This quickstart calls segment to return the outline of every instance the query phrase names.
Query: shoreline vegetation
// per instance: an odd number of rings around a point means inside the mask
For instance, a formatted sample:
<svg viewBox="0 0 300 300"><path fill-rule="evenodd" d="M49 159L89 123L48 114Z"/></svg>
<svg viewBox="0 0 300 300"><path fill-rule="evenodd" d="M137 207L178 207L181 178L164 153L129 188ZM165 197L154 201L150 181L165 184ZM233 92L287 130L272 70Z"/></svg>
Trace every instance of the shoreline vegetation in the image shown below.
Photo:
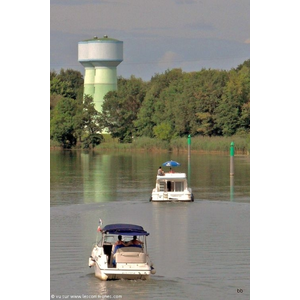
<svg viewBox="0 0 300 300"><path fill-rule="evenodd" d="M109 91L104 97L101 109L96 110L93 98L89 95L84 94L84 80L82 75L79 71L61 69L60 73L50 72L50 149L92 149L96 151L135 151L158 152L181 152L188 151L187 138L189 134L192 138L191 152L228 153L232 141L235 145L235 153L240 154L250 154L250 59L233 69L227 71L223 70L204 69L193 72L185 72L180 69L167 70L161 74L155 74L148 83L133 75L128 79L118 77L118 89L114 91Z"/></svg>
<svg viewBox="0 0 300 300"><path fill-rule="evenodd" d="M112 151L134 151L157 152L188 152L187 137L174 138L169 142L160 140L156 138L143 137L133 138L132 143L119 143L118 140L113 138L107 134L103 134L104 139L102 143L89 150L89 151L93 151L97 152L109 150ZM235 154L240 155L250 155L250 134L245 135L237 135L228 137L216 136L211 137L201 136L191 137L191 152L210 153L229 153L231 142L234 142ZM65 150L59 143L50 140L50 149ZM83 149L79 146L68 150L87 150L89 149Z"/></svg>

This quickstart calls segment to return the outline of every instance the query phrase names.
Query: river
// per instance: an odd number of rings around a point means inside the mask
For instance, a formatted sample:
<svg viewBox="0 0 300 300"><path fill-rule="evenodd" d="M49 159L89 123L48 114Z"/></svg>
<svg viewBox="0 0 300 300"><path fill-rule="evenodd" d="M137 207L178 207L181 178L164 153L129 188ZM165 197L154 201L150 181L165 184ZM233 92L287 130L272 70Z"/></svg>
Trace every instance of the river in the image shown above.
<svg viewBox="0 0 300 300"><path fill-rule="evenodd" d="M120 299L124 300L147 299L223 299L250 299L250 156L235 156L235 177L229 178L229 155L192 154L190 168L188 168L187 154L159 154L120 152L51 151L51 160L50 257L50 299ZM138 280L132 281L124 280L102 282L94 276L93 269L88 267L88 259L97 236L97 229L99 217L103 220L104 225L112 223L131 223L143 226L150 234L148 241L148 250L157 272L147 281ZM187 173L195 199L193 203L158 203L148 202L154 185L157 169L163 162L171 159L178 161L182 165L174 170Z"/></svg>

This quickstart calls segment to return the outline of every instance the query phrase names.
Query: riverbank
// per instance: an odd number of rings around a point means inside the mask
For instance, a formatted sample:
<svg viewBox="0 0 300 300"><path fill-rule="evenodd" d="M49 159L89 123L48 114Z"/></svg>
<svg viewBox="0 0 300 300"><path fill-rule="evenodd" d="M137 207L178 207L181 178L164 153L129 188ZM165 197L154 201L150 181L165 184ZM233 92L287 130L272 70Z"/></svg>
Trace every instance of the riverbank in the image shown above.
<svg viewBox="0 0 300 300"><path fill-rule="evenodd" d="M159 152L188 152L187 138L177 138L173 139L169 142L160 140L153 138L144 137L134 138L132 143L119 143L117 139L113 139L108 135L104 135L104 141L93 149L95 151L111 150L118 151L136 151ZM237 136L225 137L204 137L200 136L191 138L191 152L210 153L229 153L230 146L231 142L234 142L235 152L237 154L246 155L250 155L250 135L235 135ZM50 149L61 149L60 145L50 140ZM74 148L75 151L78 148Z"/></svg>

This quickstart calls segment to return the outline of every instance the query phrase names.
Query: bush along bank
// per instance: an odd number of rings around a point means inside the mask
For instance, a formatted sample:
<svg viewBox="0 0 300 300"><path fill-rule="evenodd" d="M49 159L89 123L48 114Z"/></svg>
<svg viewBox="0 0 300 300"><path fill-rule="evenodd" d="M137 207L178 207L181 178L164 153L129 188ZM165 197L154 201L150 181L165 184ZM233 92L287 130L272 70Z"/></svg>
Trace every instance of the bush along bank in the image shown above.
<svg viewBox="0 0 300 300"><path fill-rule="evenodd" d="M129 150L135 150L157 152L165 152L169 151L176 152L183 152L188 151L187 138L176 138L171 140L170 142L161 140L154 138L143 137L133 138L132 143L120 143L115 139L109 139L109 143L104 140L104 142L94 148L94 150L106 150L104 149L124 151ZM231 142L234 142L236 154L241 154L246 155L250 154L250 135L246 135L244 136L218 137L200 137L198 136L191 139L191 151L196 152L200 152L211 153L209 152L224 153L229 152Z"/></svg>

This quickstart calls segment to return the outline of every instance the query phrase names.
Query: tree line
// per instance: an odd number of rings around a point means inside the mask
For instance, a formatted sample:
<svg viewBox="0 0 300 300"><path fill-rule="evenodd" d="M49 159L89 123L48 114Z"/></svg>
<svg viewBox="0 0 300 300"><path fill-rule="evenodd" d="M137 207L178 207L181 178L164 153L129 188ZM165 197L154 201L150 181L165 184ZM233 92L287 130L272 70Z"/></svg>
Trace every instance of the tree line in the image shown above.
<svg viewBox="0 0 300 300"><path fill-rule="evenodd" d="M236 68L227 71L223 70L205 69L195 72L184 72L180 69L167 70L161 74L156 74L147 82L133 76L128 79L118 77L118 90L109 92L105 95L101 114L95 110L91 97L83 96L83 79L80 72L72 70L61 70L59 74L50 71L50 81L51 139L59 142L64 147L73 147L79 144L86 148L93 147L101 142L103 138L101 132L106 128L113 138L117 138L122 143L131 143L133 138L144 137L155 138L169 142L173 139L190 135L195 136L231 136L237 134L248 134L250 130L250 60L247 60Z"/></svg>

